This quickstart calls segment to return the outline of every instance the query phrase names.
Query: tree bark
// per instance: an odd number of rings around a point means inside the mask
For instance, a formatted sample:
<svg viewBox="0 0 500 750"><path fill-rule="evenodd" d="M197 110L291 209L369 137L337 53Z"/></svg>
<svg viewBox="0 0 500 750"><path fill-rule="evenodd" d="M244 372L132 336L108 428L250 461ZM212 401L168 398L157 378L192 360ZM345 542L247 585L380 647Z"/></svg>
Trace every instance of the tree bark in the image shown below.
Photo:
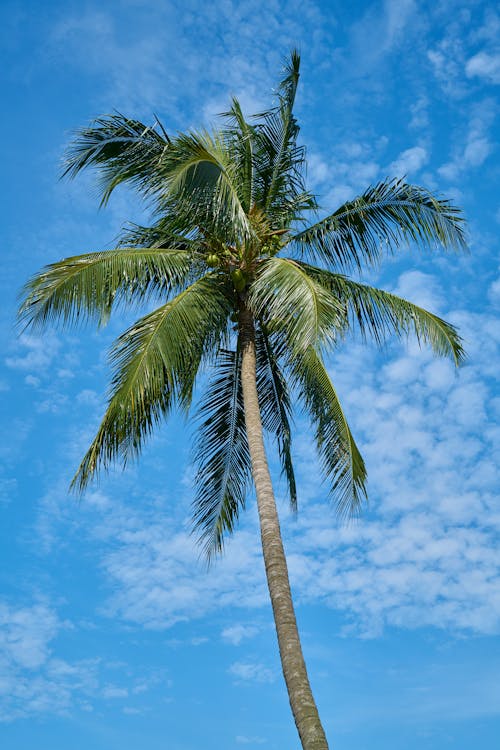
<svg viewBox="0 0 500 750"><path fill-rule="evenodd" d="M240 309L240 341L242 349L242 366L241 377L246 428L256 493L264 561L277 634L280 656L291 708L303 750L328 750L328 745L311 689L303 656L292 599L286 560L282 542L279 521L264 444L256 382L256 363L255 330L251 313L242 305Z"/></svg>

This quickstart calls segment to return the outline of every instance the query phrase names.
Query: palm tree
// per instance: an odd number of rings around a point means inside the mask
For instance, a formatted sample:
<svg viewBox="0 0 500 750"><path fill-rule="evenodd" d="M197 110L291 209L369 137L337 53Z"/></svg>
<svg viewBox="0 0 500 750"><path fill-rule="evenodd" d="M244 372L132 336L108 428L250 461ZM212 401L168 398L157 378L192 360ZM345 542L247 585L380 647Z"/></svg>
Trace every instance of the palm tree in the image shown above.
<svg viewBox="0 0 500 750"><path fill-rule="evenodd" d="M212 372L198 407L196 496L193 505L194 524L208 559L222 551L225 535L233 532L252 480L255 487L263 552L282 665L293 715L304 750L323 750L328 747L308 679L299 638L263 436L265 431L275 440L292 507L296 507L297 497L291 450L291 409L295 398L310 416L321 465L338 512L345 517L359 513L365 494L366 469L323 359L353 327L381 343L388 333L414 334L438 354L451 357L458 366L464 354L455 328L430 312L394 295L353 280L345 274L378 263L385 251L405 245L464 247L463 219L457 207L401 180L383 180L324 218L305 184L305 149L297 142L299 128L292 112L299 78L299 55L292 52L273 107L248 121L234 97L220 128L169 135L158 119L151 127L117 113L103 117L78 132L68 152L64 174L72 178L86 167L98 168L103 205L118 185L128 183L151 205L152 218L150 226L125 226L115 249L72 257L46 267L26 284L20 315L25 324L36 327L57 320L69 324L90 318L104 324L112 310L156 300L160 305L133 324L116 341L109 356L114 369L108 406L96 435L73 478L72 487L81 492L101 468L136 457L148 435L175 407L189 411L201 372Z"/></svg>

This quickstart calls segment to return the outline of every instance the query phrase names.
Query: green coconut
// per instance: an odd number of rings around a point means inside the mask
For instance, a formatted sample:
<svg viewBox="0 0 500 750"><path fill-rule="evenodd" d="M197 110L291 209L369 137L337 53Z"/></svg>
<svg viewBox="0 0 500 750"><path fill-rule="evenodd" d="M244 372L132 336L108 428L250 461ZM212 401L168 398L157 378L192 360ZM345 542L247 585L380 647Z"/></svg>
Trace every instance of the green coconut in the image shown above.
<svg viewBox="0 0 500 750"><path fill-rule="evenodd" d="M237 291L242 291L245 287L246 283L246 279L245 275L241 269L236 269L231 275L234 286Z"/></svg>
<svg viewBox="0 0 500 750"><path fill-rule="evenodd" d="M218 266L219 264L219 260L218 256L214 254L211 254L207 256L206 260L206 264L210 267L214 268Z"/></svg>

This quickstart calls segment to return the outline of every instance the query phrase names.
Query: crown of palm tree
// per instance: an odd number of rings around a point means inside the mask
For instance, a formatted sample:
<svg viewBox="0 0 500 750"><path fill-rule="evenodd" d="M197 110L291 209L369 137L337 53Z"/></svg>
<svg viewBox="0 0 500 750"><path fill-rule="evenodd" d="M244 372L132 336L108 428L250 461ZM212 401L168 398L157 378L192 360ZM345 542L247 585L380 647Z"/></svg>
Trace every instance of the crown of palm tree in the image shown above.
<svg viewBox="0 0 500 750"><path fill-rule="evenodd" d="M20 317L33 327L56 320L71 324L89 318L103 324L114 310L156 299L160 306L137 321L116 340L110 355L114 370L109 401L102 423L74 478L73 486L82 491L98 470L117 460L125 463L139 452L146 436L175 408L190 410L197 376L209 366L212 374L199 406L195 457L198 467L193 517L208 556L222 548L224 534L233 530L252 476L241 389L241 306L250 311L256 331L257 385L263 428L275 438L292 506L297 502L291 451L291 398L295 395L311 419L322 468L339 511L345 515L356 513L365 494L366 470L323 360L353 327L380 343L389 334L414 334L439 355L450 356L458 365L464 354L456 328L431 313L399 297L348 278L346 273L379 263L384 254L406 244L464 248L463 218L452 204L402 180L383 180L323 218L305 183L305 149L297 143L299 128L292 111L299 77L299 56L292 52L274 107L246 121L236 98L217 129L169 135L158 120L150 127L117 113L100 119L78 132L67 154L64 174L74 178L84 167L97 167L103 205L118 185L129 182L152 206L152 224L124 228L116 249L68 258L48 266L26 284Z"/></svg>

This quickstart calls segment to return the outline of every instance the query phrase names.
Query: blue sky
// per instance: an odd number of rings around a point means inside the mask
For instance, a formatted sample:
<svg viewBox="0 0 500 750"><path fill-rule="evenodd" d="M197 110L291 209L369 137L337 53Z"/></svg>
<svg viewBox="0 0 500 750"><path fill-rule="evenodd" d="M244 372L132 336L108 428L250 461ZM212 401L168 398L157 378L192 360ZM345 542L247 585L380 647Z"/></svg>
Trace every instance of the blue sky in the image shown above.
<svg viewBox="0 0 500 750"><path fill-rule="evenodd" d="M143 209L129 192L118 192L105 211L98 211L92 174L71 183L58 181L62 153L73 129L114 108L150 123L157 112L171 132L209 123L235 93L250 113L268 105L284 54L296 44L303 54L297 112L308 149L309 181L326 212L385 176L403 176L449 197L462 206L468 218L470 255L403 252L366 278L432 309L458 326L470 357L458 373L412 341L388 343L383 352L352 338L330 359L330 369L368 466L370 504L360 522L344 527L336 520L320 483L306 423L297 417L294 448L299 477L299 515L289 515L278 480L277 492L298 617L313 686L329 739L337 750L432 750L492 747L500 729L500 588L498 547L499 513L500 393L498 388L500 281L498 258L500 153L499 149L500 19L494 2L387 0L379 2L214 1L5 2L1 12L5 114L0 123L4 143L2 209L3 251L0 390L3 419L0 495L2 564L0 570L0 741L5 750L40 748L84 750L299 748L280 673L252 500L223 558L208 572L190 535L190 504L193 493L188 424L173 419L147 446L139 464L113 472L79 501L67 493L68 483L96 428L105 403L108 345L130 319L113 319L107 328L15 335L16 294L28 276L44 264L69 255L110 247L123 221L140 219Z"/></svg>

